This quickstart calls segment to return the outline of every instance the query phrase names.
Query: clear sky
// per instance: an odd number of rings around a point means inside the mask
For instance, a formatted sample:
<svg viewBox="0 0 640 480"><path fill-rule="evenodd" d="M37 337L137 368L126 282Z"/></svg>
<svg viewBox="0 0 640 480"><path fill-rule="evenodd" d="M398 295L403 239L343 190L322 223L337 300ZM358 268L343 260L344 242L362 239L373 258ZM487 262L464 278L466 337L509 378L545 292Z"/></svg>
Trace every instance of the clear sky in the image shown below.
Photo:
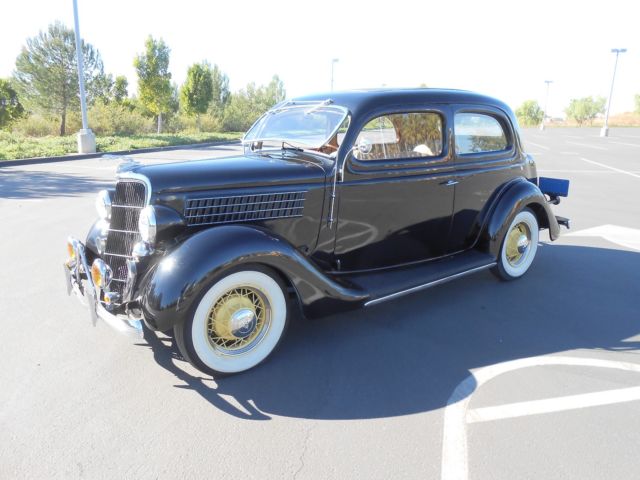
<svg viewBox="0 0 640 480"><path fill-rule="evenodd" d="M188 65L204 59L217 64L229 75L232 91L244 87L248 82L267 83L275 72L283 79L289 96L329 90L332 57L340 60L335 66L335 89L388 86L409 87L424 83L429 86L469 89L501 98L514 108L527 99L535 99L544 107L545 80L552 80L549 99L549 114L560 115L571 98L592 95L608 96L614 62L613 47L629 49L620 58L611 112L632 111L634 94L640 93L640 36L638 24L640 5L634 1L473 0L354 2L345 0L299 1L129 0L79 0L81 36L100 50L107 73L129 77L130 93L136 89L136 77L132 64L134 55L142 50L146 36L162 37L172 50L170 67L175 82L183 82ZM0 77L9 76L24 40L57 19L73 27L72 0L18 0L5 4L0 37Z"/></svg>

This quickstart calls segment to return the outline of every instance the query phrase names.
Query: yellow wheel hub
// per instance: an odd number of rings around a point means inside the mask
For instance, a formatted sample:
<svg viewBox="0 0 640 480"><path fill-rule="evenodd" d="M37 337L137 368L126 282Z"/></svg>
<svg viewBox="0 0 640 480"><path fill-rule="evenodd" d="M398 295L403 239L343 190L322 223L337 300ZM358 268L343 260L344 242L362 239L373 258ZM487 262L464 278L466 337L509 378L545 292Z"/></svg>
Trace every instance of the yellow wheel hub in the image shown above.
<svg viewBox="0 0 640 480"><path fill-rule="evenodd" d="M528 226L524 223L520 223L515 225L508 234L506 241L505 250L507 261L513 266L518 265L527 251L531 241L531 233Z"/></svg>
<svg viewBox="0 0 640 480"><path fill-rule="evenodd" d="M214 348L231 353L237 353L251 347L261 339L268 321L269 308L265 297L255 289L249 287L233 288L217 299L208 314L207 325L207 331L210 342Z"/></svg>

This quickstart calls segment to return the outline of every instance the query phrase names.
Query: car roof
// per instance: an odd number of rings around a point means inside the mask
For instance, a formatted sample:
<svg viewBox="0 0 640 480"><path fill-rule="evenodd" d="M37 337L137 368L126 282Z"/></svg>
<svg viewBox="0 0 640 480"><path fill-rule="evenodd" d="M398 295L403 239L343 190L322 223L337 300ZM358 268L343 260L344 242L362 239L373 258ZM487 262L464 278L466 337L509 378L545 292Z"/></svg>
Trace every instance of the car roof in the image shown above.
<svg viewBox="0 0 640 480"><path fill-rule="evenodd" d="M423 103L439 104L446 103L477 104L495 107L511 114L511 109L503 102L494 98L470 91L450 89L418 88L410 89L386 88L368 89L328 92L293 98L291 101L321 101L330 100L335 104L347 107L353 115L358 115L377 107L383 107L389 105L416 104Z"/></svg>

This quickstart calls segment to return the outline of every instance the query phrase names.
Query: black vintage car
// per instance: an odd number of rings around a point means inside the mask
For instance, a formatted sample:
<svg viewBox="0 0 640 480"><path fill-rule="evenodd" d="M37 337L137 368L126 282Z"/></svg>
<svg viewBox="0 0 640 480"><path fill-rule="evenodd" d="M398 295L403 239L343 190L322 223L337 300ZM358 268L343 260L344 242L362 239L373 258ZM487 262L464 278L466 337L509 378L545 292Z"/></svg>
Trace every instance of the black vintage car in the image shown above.
<svg viewBox="0 0 640 480"><path fill-rule="evenodd" d="M340 310L365 308L488 268L504 281L518 278L528 270L536 254L540 229L548 229L551 241L559 236L559 223L568 227L568 220L554 216L549 205L567 194L568 181L538 178L533 159L523 151L514 114L503 102L470 92L432 89L398 90L385 89L317 95L286 101L274 107L258 120L243 138L244 154L227 158L143 166L128 163L120 172L114 189L100 192L96 203L100 219L92 226L85 243L70 237L65 271L69 290L88 297L94 320L98 317L123 331L141 332L143 323L152 330L171 331L184 358L202 371L218 374L242 372L263 362L279 343L291 316L317 317Z"/></svg>

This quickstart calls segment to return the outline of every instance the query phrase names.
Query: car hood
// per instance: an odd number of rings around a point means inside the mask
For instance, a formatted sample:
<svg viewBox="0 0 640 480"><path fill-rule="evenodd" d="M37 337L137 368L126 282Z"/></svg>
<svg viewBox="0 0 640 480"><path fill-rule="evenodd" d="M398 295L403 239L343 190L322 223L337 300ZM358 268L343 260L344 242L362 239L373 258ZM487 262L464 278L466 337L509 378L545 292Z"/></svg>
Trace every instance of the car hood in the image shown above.
<svg viewBox="0 0 640 480"><path fill-rule="evenodd" d="M134 168L129 171L149 178L154 195L169 193L251 187L265 187L283 185L324 183L326 174L325 170L326 166L314 156L304 153L285 152L281 154L251 154L202 160L140 166Z"/></svg>

